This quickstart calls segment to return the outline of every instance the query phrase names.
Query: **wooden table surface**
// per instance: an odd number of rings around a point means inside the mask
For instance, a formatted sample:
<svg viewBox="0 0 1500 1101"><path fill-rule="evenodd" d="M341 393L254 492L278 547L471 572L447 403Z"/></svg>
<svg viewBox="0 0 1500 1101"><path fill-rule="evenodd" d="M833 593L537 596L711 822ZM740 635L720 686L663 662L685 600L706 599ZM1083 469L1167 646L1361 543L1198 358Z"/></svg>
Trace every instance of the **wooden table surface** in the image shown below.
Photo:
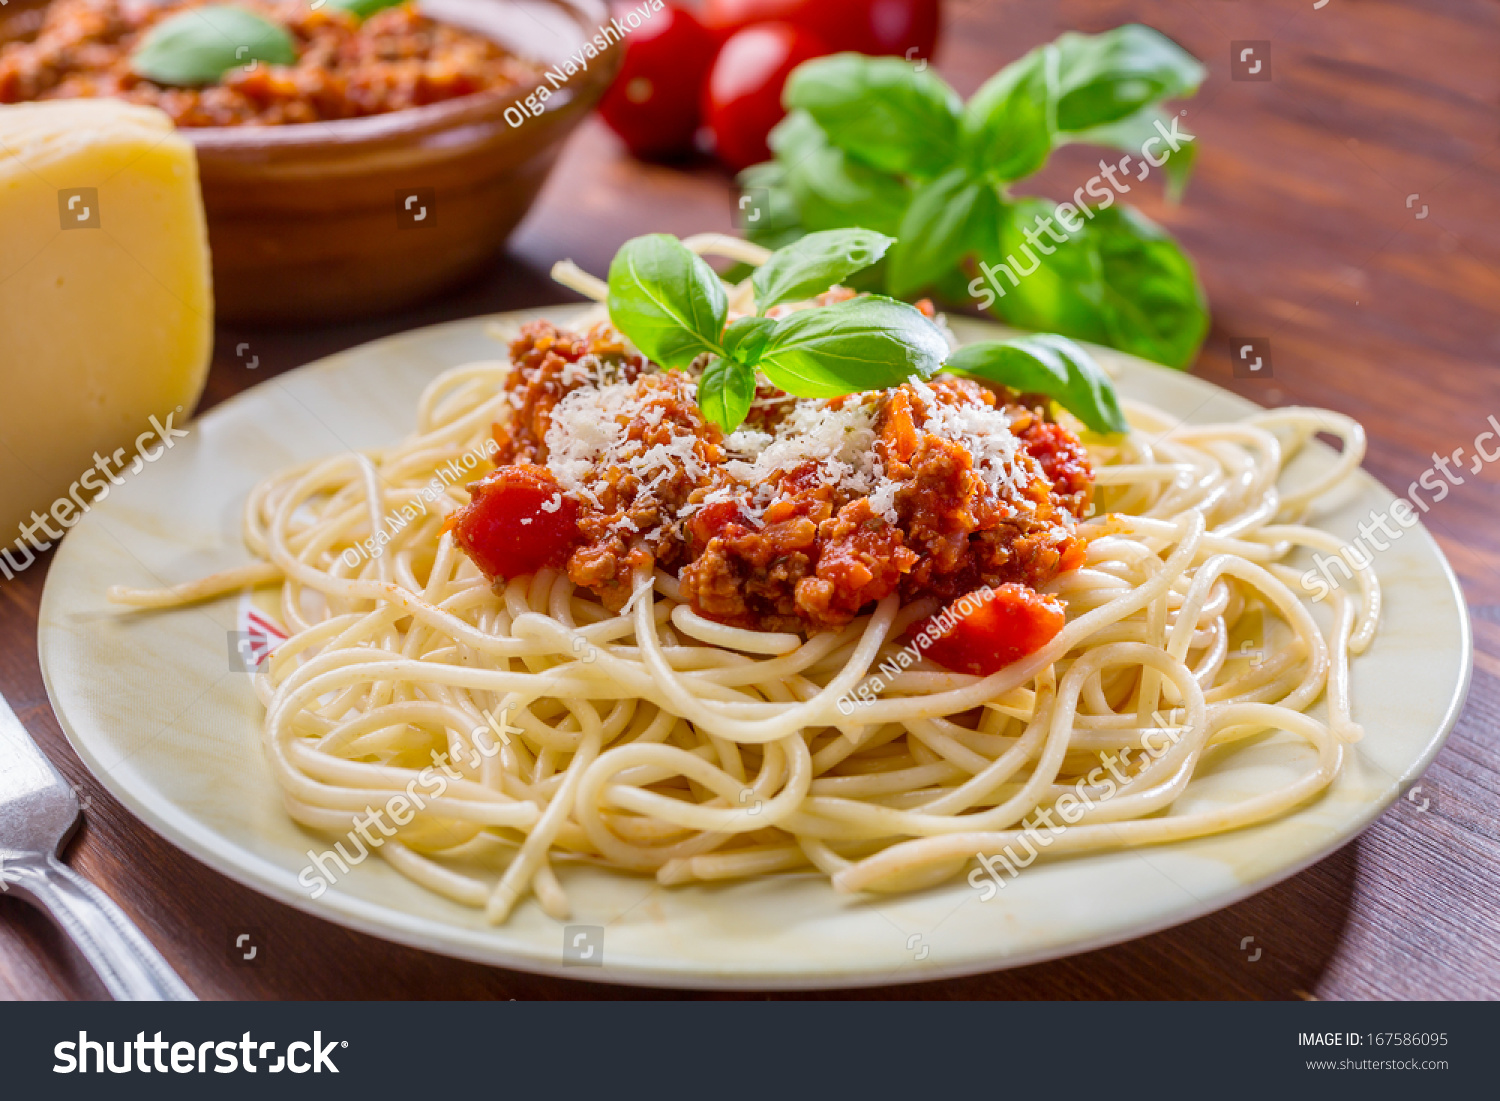
<svg viewBox="0 0 1500 1101"><path fill-rule="evenodd" d="M1186 128L1201 140L1197 169L1183 206L1171 209L1139 188L1129 197L1172 228L1196 259L1210 294L1215 324L1195 371L1265 405L1318 404L1359 417L1370 431L1369 471L1398 493L1456 446L1470 447L1500 403L1500 9L1485 0L1279 0L1253 3L1228 0L950 0L938 68L965 96L1000 65L1069 28L1097 32L1134 19L1156 26L1205 60L1212 76L1187 107ZM1424 781L1427 814L1402 800L1354 842L1304 872L1236 906L1153 936L1053 963L945 982L894 987L855 995L931 998L1456 998L1500 995L1500 655L1500 474L1486 467L1434 506L1426 519L1460 576L1473 613L1477 649L1473 686L1462 718ZM268 900L184 856L123 810L84 769L51 715L38 668L34 633L47 562L0 586L0 687L48 754L90 802L86 824L67 859L121 903L203 999L515 998L668 996L479 967L358 935ZM733 219L729 179L715 167L657 168L634 163L595 119L575 135L536 207L488 278L430 307L364 324L297 331L221 327L205 408L274 374L351 345L432 321L569 299L546 275L553 260L568 257L601 274L619 243L639 232L729 230ZM45 918L13 897L0 897L0 998L99 997L97 981ZM1228 350L1236 337L1270 338L1273 378L1234 380ZM1230 80L1231 41L1270 41L1271 81ZM1089 155L1075 148L1049 166L1041 189L1060 196L1092 175ZM231 963L229 946L239 929L254 929L264 948L250 966ZM1259 958L1239 947L1253 935Z"/></svg>

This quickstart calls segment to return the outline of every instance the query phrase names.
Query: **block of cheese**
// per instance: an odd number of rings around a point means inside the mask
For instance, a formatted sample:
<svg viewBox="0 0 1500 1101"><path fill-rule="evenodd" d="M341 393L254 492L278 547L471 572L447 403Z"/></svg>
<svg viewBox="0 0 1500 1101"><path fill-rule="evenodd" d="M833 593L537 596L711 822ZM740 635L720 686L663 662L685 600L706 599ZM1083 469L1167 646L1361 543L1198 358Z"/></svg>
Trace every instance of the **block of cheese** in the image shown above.
<svg viewBox="0 0 1500 1101"><path fill-rule="evenodd" d="M79 99L0 107L0 472L0 552L6 552L0 580L26 561L28 551L15 545L25 527L35 548L78 521L83 503L129 473L138 447L156 455L155 423L180 430L202 391L212 347L212 298L207 233L193 147L159 110L106 99Z"/></svg>

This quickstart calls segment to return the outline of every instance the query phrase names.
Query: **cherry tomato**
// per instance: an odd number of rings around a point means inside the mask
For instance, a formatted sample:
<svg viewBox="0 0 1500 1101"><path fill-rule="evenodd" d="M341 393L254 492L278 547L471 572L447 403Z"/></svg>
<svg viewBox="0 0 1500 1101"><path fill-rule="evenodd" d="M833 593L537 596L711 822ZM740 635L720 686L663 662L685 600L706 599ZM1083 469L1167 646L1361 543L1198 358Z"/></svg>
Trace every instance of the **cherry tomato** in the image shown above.
<svg viewBox="0 0 1500 1101"><path fill-rule="evenodd" d="M641 157L664 157L691 151L700 120L700 94L720 41L706 30L691 12L670 6L655 12L625 38L626 50L621 71L599 104L600 114L634 154Z"/></svg>
<svg viewBox="0 0 1500 1101"><path fill-rule="evenodd" d="M916 638L924 632L934 640L925 652L928 657L954 671L986 676L1044 647L1066 623L1064 607L1055 597L1043 595L1024 585L1009 582L991 590L972 593L911 629L910 636Z"/></svg>
<svg viewBox="0 0 1500 1101"><path fill-rule="evenodd" d="M713 134L718 157L734 171L770 158L766 137L785 113L781 103L782 88L790 72L805 61L829 52L821 39L807 31L787 23L771 22L750 26L733 34L720 50L704 90L703 117Z"/></svg>
<svg viewBox="0 0 1500 1101"><path fill-rule="evenodd" d="M472 502L456 511L447 521L457 543L491 581L530 574L545 566L561 566L579 539L576 502L562 493L549 471L545 467L525 464L503 467L468 487Z"/></svg>
<svg viewBox="0 0 1500 1101"><path fill-rule="evenodd" d="M940 20L940 0L707 0L701 14L703 25L723 39L751 24L769 21L787 22L804 28L822 38L832 52L851 50L874 55L885 54L929 58L936 47Z"/></svg>

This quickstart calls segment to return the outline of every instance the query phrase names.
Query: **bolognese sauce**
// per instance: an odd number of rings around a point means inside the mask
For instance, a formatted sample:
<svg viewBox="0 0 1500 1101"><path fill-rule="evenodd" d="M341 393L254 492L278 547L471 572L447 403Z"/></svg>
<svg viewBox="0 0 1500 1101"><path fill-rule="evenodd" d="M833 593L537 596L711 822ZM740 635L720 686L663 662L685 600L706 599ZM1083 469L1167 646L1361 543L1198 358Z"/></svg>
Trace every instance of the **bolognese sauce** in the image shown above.
<svg viewBox="0 0 1500 1101"><path fill-rule="evenodd" d="M898 592L904 602L933 597L940 605L983 590L985 613L951 645L950 665L983 672L1047 641L1062 625L1061 605L1033 590L1084 561L1084 545L1074 526L1091 508L1092 474L1085 450L1074 434L1051 418L1048 401L950 374L830 400L795 399L762 381L745 424L727 435L700 412L692 371L658 371L604 324L580 335L538 320L525 326L511 347L510 416L496 428L498 470L472 489L474 500L450 521L456 539L493 580L521 574L523 562L499 569L481 534L499 524L521 531L522 512L500 516L485 501L524 498L498 488L528 487L534 499L539 475L549 479L549 506L566 501L577 523L537 525L550 543L532 547L525 558L565 563L570 579L617 611L627 603L640 568L662 568L678 578L683 599L700 615L741 628L808 633L843 626L879 598Z"/></svg>
<svg viewBox="0 0 1500 1101"><path fill-rule="evenodd" d="M285 28L294 42L298 60L292 65L259 64L231 69L217 82L201 87L166 87L139 76L131 67L131 55L147 31L167 18L200 5L202 0L55 0L40 13L40 23L25 38L0 47L0 104L60 98L113 97L158 107L182 127L295 124L381 114L535 81L540 67L515 56L483 35L419 15L412 4L385 9L363 20L333 7L314 9L301 0L236 0L239 5Z"/></svg>

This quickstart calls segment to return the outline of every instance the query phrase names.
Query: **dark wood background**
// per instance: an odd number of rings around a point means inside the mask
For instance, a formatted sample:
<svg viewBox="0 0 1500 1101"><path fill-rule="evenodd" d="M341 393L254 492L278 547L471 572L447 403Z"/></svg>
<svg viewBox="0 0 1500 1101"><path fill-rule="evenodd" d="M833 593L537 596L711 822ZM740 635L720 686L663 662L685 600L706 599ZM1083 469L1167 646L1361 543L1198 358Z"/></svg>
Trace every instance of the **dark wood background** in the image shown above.
<svg viewBox="0 0 1500 1101"><path fill-rule="evenodd" d="M1174 230L1198 262L1214 308L1214 326L1195 371L1266 405L1317 404L1358 416L1370 430L1369 470L1399 493L1440 455L1470 444L1500 406L1500 12L1489 0L1275 0L1063 0L950 0L938 68L965 96L1002 64L1069 28L1097 32L1134 19L1158 27L1206 61L1212 76L1187 107L1186 128L1201 139L1197 170L1183 206L1166 208L1150 183L1129 196ZM1460 575L1473 612L1478 653L1469 705L1424 782L1427 814L1402 801L1357 840L1303 873L1239 905L1149 938L1043 965L946 982L885 988L856 996L940 998L1451 998L1500 996L1500 754L1495 733L1500 687L1500 474L1488 468L1459 486L1426 517ZM121 902L202 998L546 998L667 996L474 966L358 935L265 899L182 855L123 810L84 769L59 732L38 673L34 633L46 562L0 588L0 687L44 748L91 801L86 825L67 859ZM729 230L734 205L728 178L709 164L669 169L632 162L607 130L591 119L572 140L540 200L489 277L431 307L365 324L294 332L222 327L204 407L329 352L428 322L568 299L546 276L552 261L568 256L600 274L622 240L645 231ZM45 919L14 898L0 897L0 998L97 998L97 981ZM1228 347L1236 337L1270 338L1273 378L1232 379ZM1231 41L1270 41L1270 82L1231 80ZM1042 179L1060 197L1094 173L1086 151L1067 150ZM228 946L240 929L255 929L264 946L253 965L233 965ZM234 351L244 341L260 363L252 373ZM1253 963L1239 944L1250 935L1263 952Z"/></svg>

